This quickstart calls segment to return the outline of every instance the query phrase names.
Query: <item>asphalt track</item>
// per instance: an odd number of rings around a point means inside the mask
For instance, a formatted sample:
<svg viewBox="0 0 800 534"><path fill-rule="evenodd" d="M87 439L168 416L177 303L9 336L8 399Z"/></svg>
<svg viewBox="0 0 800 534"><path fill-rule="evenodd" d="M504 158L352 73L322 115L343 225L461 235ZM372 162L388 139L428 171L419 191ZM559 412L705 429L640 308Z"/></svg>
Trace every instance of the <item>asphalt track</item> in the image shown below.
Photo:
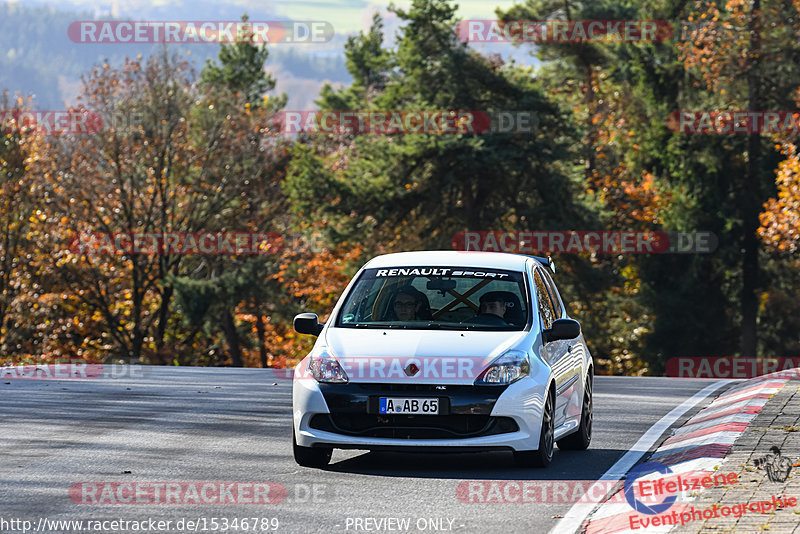
<svg viewBox="0 0 800 534"><path fill-rule="evenodd" d="M40 520L83 520L172 521L169 532L187 532L186 521L198 521L196 532L215 532L211 520L243 518L276 519L277 532L381 532L536 533L549 531L572 506L571 502L531 503L473 503L458 498L456 491L461 481L596 481L661 418L714 380L622 377L596 377L594 390L595 420L593 441L588 452L557 451L553 462L547 470L515 468L510 453L450 454L406 454L335 450L332 463L326 470L300 468L293 462L291 448L291 382L262 369L145 367L143 376L78 380L0 379L0 533L22 532L19 521L26 520L41 532L90 532L85 528L44 528ZM274 482L286 487L286 498L275 504L76 504L68 493L72 485L81 482L197 482ZM706 397L675 423L681 422L712 400ZM407 531L401 522L387 519L409 520ZM135 532L110 528L102 532Z"/></svg>

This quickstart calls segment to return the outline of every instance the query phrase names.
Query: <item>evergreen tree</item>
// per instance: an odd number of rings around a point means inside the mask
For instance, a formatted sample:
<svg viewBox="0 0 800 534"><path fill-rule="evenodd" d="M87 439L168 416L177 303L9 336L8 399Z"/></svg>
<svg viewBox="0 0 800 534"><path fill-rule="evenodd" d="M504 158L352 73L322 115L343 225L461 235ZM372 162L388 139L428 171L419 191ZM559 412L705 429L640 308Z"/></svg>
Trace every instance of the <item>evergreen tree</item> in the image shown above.
<svg viewBox="0 0 800 534"><path fill-rule="evenodd" d="M319 102L322 109L478 111L494 116L503 111L531 112L535 122L531 132L438 134L354 135L309 138L312 150L297 149L287 185L291 195L313 211L305 215L331 219L339 235L355 236L393 247L449 248L454 233L466 230L556 228L581 226L589 215L580 203L570 160L574 135L565 112L545 95L528 69L483 57L458 40L454 32L455 7L442 0L415 0L408 11L392 8L404 22L396 49L377 49L383 38L380 19L376 18L369 32L349 41L346 48L347 62L355 83L341 90L325 89ZM320 166L334 171L323 173L310 190L308 170ZM320 163L309 162L308 158L322 158Z"/></svg>
<svg viewBox="0 0 800 534"><path fill-rule="evenodd" d="M253 43L252 34L242 34L236 44L221 44L218 63L208 61L201 74L201 86L206 105L194 111L199 126L194 133L195 143L205 143L205 131L227 126L230 130L223 145L205 147L212 154L209 179L223 183L229 182L242 188L238 199L216 215L213 221L215 227L201 229L205 231L227 231L278 232L287 229L280 219L285 203L279 186L286 162L286 152L281 142L272 137L268 129L269 119L285 104L285 95L270 101L267 92L275 88L275 81L263 68L269 54L266 45ZM236 322L237 310L247 311L260 319L270 300L276 300L279 289L271 277L278 271L276 255L272 253L252 256L194 258L191 262L190 274L173 279L182 308L188 311L186 321L195 331L202 330L210 334L221 329L227 342L231 365L239 367L243 366L242 346L250 346L253 342L248 336L247 327ZM201 209L213 212L219 209L214 198L206 198ZM264 355L263 339L258 339L260 351Z"/></svg>

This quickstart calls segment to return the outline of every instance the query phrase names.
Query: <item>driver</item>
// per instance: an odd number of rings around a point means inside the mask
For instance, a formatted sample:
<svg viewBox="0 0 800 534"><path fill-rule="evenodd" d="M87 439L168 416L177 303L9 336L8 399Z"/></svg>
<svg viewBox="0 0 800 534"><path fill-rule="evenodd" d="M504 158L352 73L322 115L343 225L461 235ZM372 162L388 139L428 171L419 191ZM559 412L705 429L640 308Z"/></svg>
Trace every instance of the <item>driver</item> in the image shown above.
<svg viewBox="0 0 800 534"><path fill-rule="evenodd" d="M482 295L479 299L480 306L478 315L465 322L488 325L503 326L507 326L511 323L506 322L505 315L509 306L502 292L494 291L496 292L488 292Z"/></svg>
<svg viewBox="0 0 800 534"><path fill-rule="evenodd" d="M479 313L482 315L494 315L504 320L508 306L503 295L499 292L488 292L480 297L479 301L480 303L480 309Z"/></svg>

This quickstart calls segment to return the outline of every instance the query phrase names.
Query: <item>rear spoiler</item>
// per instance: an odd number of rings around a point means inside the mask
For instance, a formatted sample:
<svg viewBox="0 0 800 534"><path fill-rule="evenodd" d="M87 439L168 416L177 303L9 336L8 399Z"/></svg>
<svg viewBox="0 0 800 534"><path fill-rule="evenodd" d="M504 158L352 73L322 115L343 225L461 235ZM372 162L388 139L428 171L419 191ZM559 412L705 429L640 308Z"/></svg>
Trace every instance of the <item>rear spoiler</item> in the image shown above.
<svg viewBox="0 0 800 534"><path fill-rule="evenodd" d="M538 261L543 265L551 270L555 275L556 271L555 264L550 256L547 257L531 256Z"/></svg>

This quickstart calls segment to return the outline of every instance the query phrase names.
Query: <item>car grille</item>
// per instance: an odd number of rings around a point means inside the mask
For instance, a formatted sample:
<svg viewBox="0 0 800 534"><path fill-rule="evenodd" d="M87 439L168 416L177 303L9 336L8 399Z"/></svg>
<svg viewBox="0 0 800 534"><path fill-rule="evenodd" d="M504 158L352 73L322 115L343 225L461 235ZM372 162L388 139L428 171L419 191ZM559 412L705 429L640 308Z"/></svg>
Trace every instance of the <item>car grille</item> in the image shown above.
<svg viewBox="0 0 800 534"><path fill-rule="evenodd" d="M514 432L519 430L517 423L509 417L496 417L485 415L467 415L463 414L447 415L391 415L344 413L335 414L316 414L310 421L311 428L341 434L364 437L406 439L446 439L475 437Z"/></svg>

